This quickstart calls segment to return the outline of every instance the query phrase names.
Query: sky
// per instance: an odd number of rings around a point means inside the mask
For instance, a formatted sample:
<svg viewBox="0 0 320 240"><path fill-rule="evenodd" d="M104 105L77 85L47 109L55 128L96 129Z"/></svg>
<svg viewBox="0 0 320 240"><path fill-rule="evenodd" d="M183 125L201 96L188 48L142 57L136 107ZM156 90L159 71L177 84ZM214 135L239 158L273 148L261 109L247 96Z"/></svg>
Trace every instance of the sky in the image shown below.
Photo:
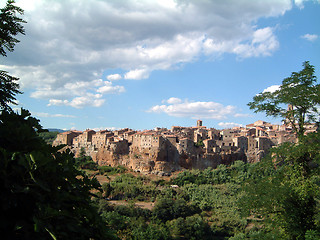
<svg viewBox="0 0 320 240"><path fill-rule="evenodd" d="M320 0L159 0L16 0L16 5L24 9L25 35L17 36L21 42L16 45L15 51L0 59L0 69L8 71L12 75L20 78L19 83L23 94L17 96L18 106L28 109L41 123L44 128L75 129L79 130L92 129L110 129L129 128L137 130L152 129L156 127L187 126L195 126L198 119L202 120L204 126L220 129L246 125L258 120L262 120L273 123L281 123L281 120L254 113L247 105L255 95L264 91L270 91L280 85L283 79L300 70L304 61L309 61L315 68L318 79L320 71ZM6 2L0 0L0 9Z"/></svg>

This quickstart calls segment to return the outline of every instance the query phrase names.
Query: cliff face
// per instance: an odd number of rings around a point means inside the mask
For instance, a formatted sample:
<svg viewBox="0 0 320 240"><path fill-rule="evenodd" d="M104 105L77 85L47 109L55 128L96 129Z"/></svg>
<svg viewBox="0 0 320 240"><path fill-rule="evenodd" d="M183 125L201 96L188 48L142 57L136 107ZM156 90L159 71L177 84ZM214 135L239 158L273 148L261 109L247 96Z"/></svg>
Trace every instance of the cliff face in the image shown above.
<svg viewBox="0 0 320 240"><path fill-rule="evenodd" d="M208 153L204 153L202 149L198 148L190 154L183 151L178 152L175 148L170 148L168 146L160 149L155 148L140 150L131 148L129 152L120 151L113 148L105 149L107 148L102 148L95 152L91 153L92 159L100 165L116 166L121 165L138 172L150 173L160 175L170 175L171 172L183 169L204 169L210 167L214 168L221 164L230 164L236 160L241 160L246 161L246 155L239 151L235 152Z"/></svg>

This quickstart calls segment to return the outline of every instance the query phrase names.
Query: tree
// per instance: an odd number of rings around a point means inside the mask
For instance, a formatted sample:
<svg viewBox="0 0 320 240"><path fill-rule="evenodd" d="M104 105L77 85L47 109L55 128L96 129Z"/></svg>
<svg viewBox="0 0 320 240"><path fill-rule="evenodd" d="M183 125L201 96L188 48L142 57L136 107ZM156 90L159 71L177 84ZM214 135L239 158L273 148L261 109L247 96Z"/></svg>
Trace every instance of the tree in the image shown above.
<svg viewBox="0 0 320 240"><path fill-rule="evenodd" d="M314 67L307 61L303 63L304 68L298 72L293 72L290 77L284 79L279 89L273 92L263 92L253 98L254 101L247 104L257 112L264 112L269 116L282 117L287 123L291 125L299 139L299 143L285 143L277 147L272 149L270 155L257 164L257 170L262 169L271 173L256 179L252 179L246 186L246 193L240 204L243 210L248 210L247 214L256 217L261 217L260 220L264 220L265 224L270 226L271 231L276 230L281 234L281 239L306 239L308 234L313 233L318 233L319 227L319 222L316 218L319 213L318 205L319 199L319 184L320 136L320 132L305 135L305 124L315 121L318 116L318 107L320 103L320 86L317 82L317 78L314 73Z"/></svg>
<svg viewBox="0 0 320 240"><path fill-rule="evenodd" d="M51 147L36 133L42 130L38 120L32 117L27 110L22 109L20 114L12 112L3 111L0 115L0 220L1 239L112 239L113 237L108 231L104 222L91 202L92 190L99 191L101 186L96 179L90 179L82 172L75 168L73 155L68 152L60 152L58 147Z"/></svg>
<svg viewBox="0 0 320 240"><path fill-rule="evenodd" d="M7 50L13 53L16 43L20 42L15 36L19 34L25 34L24 26L20 23L27 23L22 18L18 17L17 18L17 14L23 15L24 11L20 8L14 5L14 1L12 0L8 0L6 5L4 8L0 9L0 54L3 56L7 56L6 51Z"/></svg>
<svg viewBox="0 0 320 240"><path fill-rule="evenodd" d="M23 34L25 33L23 25L20 23L26 23L23 19L16 16L19 14L23 15L24 11L22 9L14 5L14 0L8 0L6 6L0 10L0 54L3 56L7 56L6 51L7 50L11 52L14 50L14 45L20 41L14 37L19 34ZM0 70L0 110L4 110L11 111L9 104L15 104L15 95L21 93L19 90L19 86L16 82L18 78L9 75L8 72Z"/></svg>
<svg viewBox="0 0 320 240"><path fill-rule="evenodd" d="M11 110L9 104L15 104L15 99L16 101L15 95L21 93L18 89L19 89L19 85L15 82L18 81L18 78L11 76L5 71L0 70L0 97L1 95L0 102L0 110L4 110L9 111Z"/></svg>
<svg viewBox="0 0 320 240"><path fill-rule="evenodd" d="M250 179L244 188L245 193L239 203L241 211L252 218L258 219L258 225L263 221L265 229L281 233L282 236L277 239L304 239L308 231L319 231L319 203L320 191L319 184L320 137L319 133L311 133L305 137L302 144L285 143L271 150L271 154L263 159L255 167L255 171L261 176L258 178Z"/></svg>
<svg viewBox="0 0 320 240"><path fill-rule="evenodd" d="M292 126L293 130L296 132L299 139L305 134L305 123L314 122L318 116L318 107L320 103L320 86L317 82L317 78L314 73L315 71L314 67L307 61L303 63L303 69L298 72L293 72L290 77L284 79L279 89L273 92L263 92L255 96L252 101L247 104L255 113L260 112L265 112L267 116L280 117Z"/></svg>

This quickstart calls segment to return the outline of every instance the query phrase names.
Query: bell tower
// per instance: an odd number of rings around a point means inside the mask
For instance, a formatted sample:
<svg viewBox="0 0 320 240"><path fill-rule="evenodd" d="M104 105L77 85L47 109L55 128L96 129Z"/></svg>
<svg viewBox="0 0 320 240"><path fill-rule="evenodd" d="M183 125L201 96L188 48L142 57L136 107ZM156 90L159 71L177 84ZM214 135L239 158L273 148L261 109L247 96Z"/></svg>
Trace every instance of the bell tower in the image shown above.
<svg viewBox="0 0 320 240"><path fill-rule="evenodd" d="M202 127L202 120L197 120L197 127L199 127L197 128Z"/></svg>

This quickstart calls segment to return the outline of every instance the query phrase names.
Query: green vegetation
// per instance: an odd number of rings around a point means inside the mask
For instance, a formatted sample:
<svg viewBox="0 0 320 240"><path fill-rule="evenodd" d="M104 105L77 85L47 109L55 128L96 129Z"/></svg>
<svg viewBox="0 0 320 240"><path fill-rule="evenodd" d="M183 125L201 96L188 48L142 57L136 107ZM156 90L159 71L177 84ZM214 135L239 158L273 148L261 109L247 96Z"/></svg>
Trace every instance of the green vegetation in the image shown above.
<svg viewBox="0 0 320 240"><path fill-rule="evenodd" d="M116 231L119 237L127 239L228 239L236 234L245 232L252 233L248 228L248 221L246 217L242 217L238 204L243 195L242 186L246 181L251 171L257 166L254 164L248 164L238 161L230 167L221 166L217 169L207 169L203 171L195 170L185 171L172 178L170 182L153 180L145 176L135 176L129 173L118 175L107 183L103 184L103 197L113 200L124 200L129 204L125 205L110 205L109 200L101 199L97 202L101 216L103 216L113 230ZM136 203L139 205L141 201L151 204L152 210L137 207L132 203ZM181 183L178 188L173 185L178 183Z"/></svg>
<svg viewBox="0 0 320 240"><path fill-rule="evenodd" d="M103 185L104 197L113 200L126 200L127 204L121 205L110 204L108 200L100 199L98 203L100 213L109 224L110 228L117 232L118 236L124 239L261 239L319 239L319 185L320 179L317 167L313 167L313 177L308 181L300 177L297 170L290 164L278 164L273 160L277 158L286 159L286 163L293 163L293 156L307 152L312 159L319 159L320 138L319 133L308 135L312 144L302 146L286 144L274 150L269 157L258 163L252 164L237 161L230 166L220 166L216 169L196 170L189 170L180 173L169 181L152 180L145 176L126 174L119 175ZM141 206L141 202L151 204L152 208L144 209L134 206L134 203Z"/></svg>
<svg viewBox="0 0 320 240"><path fill-rule="evenodd" d="M129 173L116 176L114 180L110 184L111 190L108 195L111 199L120 200L131 200L150 201L151 199L156 197L159 192L154 183L149 179L141 176L137 177ZM105 184L102 186L105 187Z"/></svg>
<svg viewBox="0 0 320 240"><path fill-rule="evenodd" d="M123 166L120 165L120 166L113 167L109 166L98 166L99 174L104 175L104 174L109 175L114 175L119 173L123 173L127 171L127 169Z"/></svg>
<svg viewBox="0 0 320 240"><path fill-rule="evenodd" d="M40 131L39 136L44 139L46 143L52 145L53 141L56 139L57 135L60 132L56 131L52 132L47 131L45 132L41 132Z"/></svg>
<svg viewBox="0 0 320 240"><path fill-rule="evenodd" d="M196 142L195 145L197 147L204 147L204 144L202 140L200 140L202 139L198 140L197 144Z"/></svg>
<svg viewBox="0 0 320 240"><path fill-rule="evenodd" d="M318 121L318 109L320 102L320 84L317 84L317 78L315 75L315 68L307 61L303 63L304 68L298 72L293 72L290 77L284 79L279 89L273 92L264 92L254 96L253 101L248 103L249 107L257 112L264 112L268 116L280 117L285 121L287 121L297 134L299 138L303 137L305 130L305 124L308 123Z"/></svg>
<svg viewBox="0 0 320 240"><path fill-rule="evenodd" d="M256 110L256 112L264 112L268 115L275 116L280 116L286 119L297 135L299 142L295 144L286 143L272 150L270 155L262 161L261 168L272 170L274 173L267 177L261 177L259 181L251 180L246 188L246 194L243 203L243 210L247 210L247 215L251 215L258 216L266 222L269 222L269 228L277 231L273 232L283 239L309 239L313 236L319 235L319 179L320 139L319 132L305 135L305 123L312 122L319 118L318 109L320 102L320 86L317 82L317 78L314 74L314 67L307 62L303 62L304 69L299 72L293 72L291 76L283 80L282 84L278 90L273 93L266 92L254 97L254 101L249 104L250 108ZM287 110L282 107L285 103L289 105ZM253 190L253 184L256 184ZM319 239L318 236L313 239Z"/></svg>
<svg viewBox="0 0 320 240"><path fill-rule="evenodd" d="M22 9L14 5L13 6L14 1L9 0L4 8L0 9L0 55L7 57L6 51L13 52L15 44L20 41L14 37L19 34L24 34L24 28L22 24L26 22L18 16L23 14L24 12ZM15 104L15 95L21 93L18 89L19 89L19 85L17 84L18 78L9 75L8 72L0 70L0 110L12 111L9 104Z"/></svg>
<svg viewBox="0 0 320 240"><path fill-rule="evenodd" d="M98 169L98 164L94 162L90 156L81 156L83 157L75 158L75 166L80 169L85 170L83 169L92 170L94 171Z"/></svg>

